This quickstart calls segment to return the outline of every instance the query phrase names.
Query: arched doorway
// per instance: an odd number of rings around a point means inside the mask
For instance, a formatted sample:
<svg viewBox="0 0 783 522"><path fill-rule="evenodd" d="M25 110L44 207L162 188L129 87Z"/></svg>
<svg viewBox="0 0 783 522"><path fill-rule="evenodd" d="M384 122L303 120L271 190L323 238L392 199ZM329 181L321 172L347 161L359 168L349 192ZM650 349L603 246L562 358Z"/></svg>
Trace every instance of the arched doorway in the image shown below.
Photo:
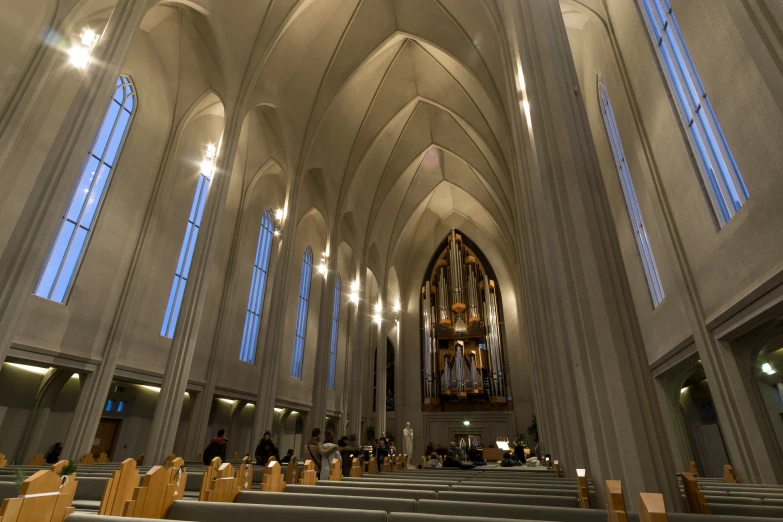
<svg viewBox="0 0 783 522"><path fill-rule="evenodd" d="M703 367L700 362L689 371L680 388L678 407L684 430L687 434L690 450L690 456L696 464L701 476L708 477L723 477L723 465L730 463L725 442L720 426L717 412Z"/></svg>

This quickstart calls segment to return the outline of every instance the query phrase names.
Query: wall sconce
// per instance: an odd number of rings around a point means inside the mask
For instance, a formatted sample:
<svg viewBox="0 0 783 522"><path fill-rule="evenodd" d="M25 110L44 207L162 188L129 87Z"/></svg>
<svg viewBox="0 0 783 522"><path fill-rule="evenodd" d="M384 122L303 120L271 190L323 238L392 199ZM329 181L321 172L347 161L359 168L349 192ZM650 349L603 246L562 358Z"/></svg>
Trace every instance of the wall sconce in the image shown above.
<svg viewBox="0 0 783 522"><path fill-rule="evenodd" d="M274 231L273 233L276 237L280 235L280 231L282 227L282 223L284 216L284 210L280 208L275 211L274 218Z"/></svg>
<svg viewBox="0 0 783 522"><path fill-rule="evenodd" d="M763 363L761 368L764 373L768 375L772 375L776 373L776 370L772 367L770 363Z"/></svg>
<svg viewBox="0 0 783 522"><path fill-rule="evenodd" d="M352 303L357 304L359 300L359 296L360 284L358 280L354 280L351 284L351 291L350 289L349 299Z"/></svg>
<svg viewBox="0 0 783 522"><path fill-rule="evenodd" d="M317 270L322 276L326 276L327 272L327 266L326 261L328 258L328 253L324 252L325 253L322 253L320 262L318 266L317 265Z"/></svg>
<svg viewBox="0 0 783 522"><path fill-rule="evenodd" d="M102 36L86 26L79 37L79 42L72 45L68 51L69 59L72 66L82 70L86 69L91 60L91 52Z"/></svg>
<svg viewBox="0 0 783 522"><path fill-rule="evenodd" d="M217 153L217 149L215 145L210 142L207 146L205 154L204 159L201 163L201 173L209 179L211 180L213 176L215 167L215 161Z"/></svg>
<svg viewBox="0 0 783 522"><path fill-rule="evenodd" d="M401 305L398 299L393 306L393 311L395 315L395 322L399 322L399 313L401 309Z"/></svg>
<svg viewBox="0 0 783 522"><path fill-rule="evenodd" d="M374 305L374 309L373 320L375 323L380 325L382 321L381 312L382 314L382 304L380 300Z"/></svg>

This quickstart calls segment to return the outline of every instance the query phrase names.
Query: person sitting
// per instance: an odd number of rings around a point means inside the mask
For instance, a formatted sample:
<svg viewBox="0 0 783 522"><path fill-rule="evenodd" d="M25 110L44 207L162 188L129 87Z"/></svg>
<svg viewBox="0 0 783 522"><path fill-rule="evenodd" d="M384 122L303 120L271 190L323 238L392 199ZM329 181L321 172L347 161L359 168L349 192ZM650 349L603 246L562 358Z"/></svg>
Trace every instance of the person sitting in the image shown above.
<svg viewBox="0 0 783 522"><path fill-rule="evenodd" d="M290 463L290 462L294 455L294 449L288 449L286 455L284 455L280 462L283 463Z"/></svg>
<svg viewBox="0 0 783 522"><path fill-rule="evenodd" d="M328 481L331 469L332 461L337 459L342 467L342 461L338 445L334 443L334 433L327 430L324 434L324 442L318 445L318 452L321 454L320 479Z"/></svg>
<svg viewBox="0 0 783 522"><path fill-rule="evenodd" d="M468 469L472 469L474 466L471 464L463 464L456 456L454 452L450 450L444 460L443 467L453 467L465 470Z"/></svg>
<svg viewBox="0 0 783 522"><path fill-rule="evenodd" d="M503 453L503 457L500 464L501 467L513 467L517 465L512 458L512 453L508 451L507 451Z"/></svg>
<svg viewBox="0 0 783 522"><path fill-rule="evenodd" d="M379 470L382 470L382 466L384 461L389 455L390 451L387 445L387 440L385 437L381 437L378 441L378 447L376 451L377 462L378 464Z"/></svg>
<svg viewBox="0 0 783 522"><path fill-rule="evenodd" d="M271 438L271 432L266 431L255 450L256 463L265 467L269 458L273 456L275 459L279 461L279 455L278 450Z"/></svg>
<svg viewBox="0 0 783 522"><path fill-rule="evenodd" d="M540 463L539 459L535 456L532 456L532 457L527 459L526 462L526 466L529 467L536 467L542 464Z"/></svg>
<svg viewBox="0 0 783 522"><path fill-rule="evenodd" d="M434 451L435 453L435 447L433 443L431 442L426 446L424 454L427 455L431 455Z"/></svg>
<svg viewBox="0 0 783 522"><path fill-rule="evenodd" d="M483 456L483 451L481 450L476 450L472 461L474 466L487 466L487 463Z"/></svg>
<svg viewBox="0 0 783 522"><path fill-rule="evenodd" d="M213 438L203 453L203 464L209 465L214 457L220 457L222 461L226 461L228 439L224 436L225 432L225 429L221 429L217 432L217 436Z"/></svg>
<svg viewBox="0 0 783 522"><path fill-rule="evenodd" d="M53 446L50 450L46 455L46 464L56 464L59 460L60 455L62 450L62 443L58 442L53 445Z"/></svg>
<svg viewBox="0 0 783 522"><path fill-rule="evenodd" d="M439 457L438 459L438 454L433 451L429 454L429 459L426 464L427 468L442 468L443 466L440 462Z"/></svg>

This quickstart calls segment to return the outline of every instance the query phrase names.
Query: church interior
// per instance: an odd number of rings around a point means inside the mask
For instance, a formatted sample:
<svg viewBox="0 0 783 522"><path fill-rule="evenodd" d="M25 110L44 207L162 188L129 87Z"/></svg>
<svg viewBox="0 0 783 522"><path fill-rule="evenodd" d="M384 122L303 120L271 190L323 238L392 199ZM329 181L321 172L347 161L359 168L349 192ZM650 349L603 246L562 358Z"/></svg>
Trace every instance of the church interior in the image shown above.
<svg viewBox="0 0 783 522"><path fill-rule="evenodd" d="M783 76L783 3L778 0L0 0L0 297L0 520L86 521L122 517L189 521L252 520L272 516L356 522L523 519L549 521L759 521L783 517Z"/></svg>

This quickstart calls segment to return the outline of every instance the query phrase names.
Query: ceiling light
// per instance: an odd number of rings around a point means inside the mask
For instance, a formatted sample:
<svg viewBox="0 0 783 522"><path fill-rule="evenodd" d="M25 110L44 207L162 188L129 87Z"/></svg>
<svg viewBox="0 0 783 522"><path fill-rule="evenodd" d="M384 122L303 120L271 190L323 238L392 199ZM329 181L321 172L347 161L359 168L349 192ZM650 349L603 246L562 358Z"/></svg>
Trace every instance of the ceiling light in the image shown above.
<svg viewBox="0 0 783 522"><path fill-rule="evenodd" d="M397 300L394 305L393 307L393 311L396 313L397 313L401 310L401 306L399 300Z"/></svg>
<svg viewBox="0 0 783 522"><path fill-rule="evenodd" d="M279 408L275 407L274 410L277 414L278 413L283 411L283 408Z"/></svg>
<svg viewBox="0 0 783 522"><path fill-rule="evenodd" d="M321 261L317 267L317 271L322 275L326 275L327 271L327 265L323 262L325 261Z"/></svg>
<svg viewBox="0 0 783 522"><path fill-rule="evenodd" d="M470 426L470 421L466 420L464 422L463 420L463 425L466 426Z"/></svg>
<svg viewBox="0 0 783 522"><path fill-rule="evenodd" d="M74 373L71 377L71 379L77 378L76 379L80 378L78 373Z"/></svg>
<svg viewBox="0 0 783 522"><path fill-rule="evenodd" d="M190 397L189 393L186 390L184 393L184 397Z"/></svg>
<svg viewBox="0 0 783 522"><path fill-rule="evenodd" d="M100 36L94 32L91 28L85 28L82 32L80 39L81 39L81 44L86 47L91 48L96 44Z"/></svg>
<svg viewBox="0 0 783 522"><path fill-rule="evenodd" d="M772 367L770 363L763 363L761 368L764 373L768 375L772 375L776 373L776 370Z"/></svg>
<svg viewBox="0 0 783 522"><path fill-rule="evenodd" d="M232 404L237 401L231 399L223 398L219 398L220 401L230 404Z"/></svg>
<svg viewBox="0 0 783 522"><path fill-rule="evenodd" d="M377 324L381 324L382 320L382 318L380 314L374 314L372 317L374 322Z"/></svg>
<svg viewBox="0 0 783 522"><path fill-rule="evenodd" d="M382 304L380 300L379 302L374 305L374 312L376 315L380 315L382 312Z"/></svg>
<svg viewBox="0 0 783 522"><path fill-rule="evenodd" d="M141 385L141 387L145 388L152 391L160 393L161 389L162 388L158 387L149 385Z"/></svg>
<svg viewBox="0 0 783 522"><path fill-rule="evenodd" d="M79 45L75 45L68 50L69 59L72 66L78 69L86 69L91 59L89 48Z"/></svg>
<svg viewBox="0 0 783 522"><path fill-rule="evenodd" d="M284 212L282 208L281 210L280 208L275 211L275 219L283 221L282 220L284 216Z"/></svg>
<svg viewBox="0 0 783 522"><path fill-rule="evenodd" d="M50 368L47 368L22 364L8 362L7 365L26 371L42 375L48 372Z"/></svg>
<svg viewBox="0 0 783 522"><path fill-rule="evenodd" d="M688 387L685 387L681 388L681 394L685 393L687 391Z"/></svg>

